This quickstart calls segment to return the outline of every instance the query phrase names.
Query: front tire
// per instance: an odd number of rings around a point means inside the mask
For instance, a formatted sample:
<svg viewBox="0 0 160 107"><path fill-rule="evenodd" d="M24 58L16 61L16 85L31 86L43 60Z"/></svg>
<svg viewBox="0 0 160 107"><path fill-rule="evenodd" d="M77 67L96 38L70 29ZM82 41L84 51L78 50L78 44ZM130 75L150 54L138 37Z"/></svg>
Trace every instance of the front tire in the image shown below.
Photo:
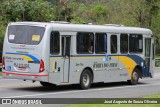
<svg viewBox="0 0 160 107"><path fill-rule="evenodd" d="M134 85L136 85L138 83L139 77L139 72L138 74L139 71L136 67L133 71L132 75L131 80L128 80L129 84Z"/></svg>
<svg viewBox="0 0 160 107"><path fill-rule="evenodd" d="M82 89L86 89L90 88L92 82L92 78L93 78L90 70L86 69L82 72L80 79L80 88Z"/></svg>

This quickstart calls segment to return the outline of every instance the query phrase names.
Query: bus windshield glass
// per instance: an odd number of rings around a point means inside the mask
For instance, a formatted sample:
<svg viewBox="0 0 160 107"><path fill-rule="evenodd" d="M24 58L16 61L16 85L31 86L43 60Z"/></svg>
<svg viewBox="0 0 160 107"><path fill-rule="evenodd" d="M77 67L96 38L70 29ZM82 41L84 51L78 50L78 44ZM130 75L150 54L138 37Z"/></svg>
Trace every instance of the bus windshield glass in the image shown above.
<svg viewBox="0 0 160 107"><path fill-rule="evenodd" d="M44 34L45 30L45 28L43 27L34 26L22 25L12 25L8 27L8 40L10 43L21 44L36 45L38 45L40 42Z"/></svg>

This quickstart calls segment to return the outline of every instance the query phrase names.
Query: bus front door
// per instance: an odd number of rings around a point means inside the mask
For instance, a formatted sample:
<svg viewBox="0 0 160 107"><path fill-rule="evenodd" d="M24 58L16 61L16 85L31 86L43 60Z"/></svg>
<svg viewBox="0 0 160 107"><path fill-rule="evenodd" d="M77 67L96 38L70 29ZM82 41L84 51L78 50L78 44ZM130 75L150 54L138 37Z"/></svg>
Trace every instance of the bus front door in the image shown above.
<svg viewBox="0 0 160 107"><path fill-rule="evenodd" d="M71 36L62 36L62 40L61 44L62 48L63 64L62 72L61 73L61 77L62 75L64 76L60 79L64 79L60 81L65 82L69 82L69 75L70 71L69 73L70 69L70 46L71 42L70 44L71 40Z"/></svg>

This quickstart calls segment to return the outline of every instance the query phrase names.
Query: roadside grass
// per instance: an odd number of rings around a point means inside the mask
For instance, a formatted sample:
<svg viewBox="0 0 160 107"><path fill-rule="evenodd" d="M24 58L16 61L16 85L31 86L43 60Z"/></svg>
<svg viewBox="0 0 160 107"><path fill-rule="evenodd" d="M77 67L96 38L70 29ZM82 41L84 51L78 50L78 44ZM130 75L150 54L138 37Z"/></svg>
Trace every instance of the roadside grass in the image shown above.
<svg viewBox="0 0 160 107"><path fill-rule="evenodd" d="M155 63L155 67L160 67L160 61L156 61Z"/></svg>
<svg viewBox="0 0 160 107"><path fill-rule="evenodd" d="M0 76L2 76L2 71L0 71Z"/></svg>
<svg viewBox="0 0 160 107"><path fill-rule="evenodd" d="M160 60L155 60L155 67L160 67ZM160 59L160 54L159 54L155 56L155 59Z"/></svg>
<svg viewBox="0 0 160 107"><path fill-rule="evenodd" d="M159 107L160 105L160 104L76 104L78 105L74 105L64 106L65 107Z"/></svg>
<svg viewBox="0 0 160 107"><path fill-rule="evenodd" d="M155 94L148 96L142 97L145 98L160 98L160 92L159 94Z"/></svg>
<svg viewBox="0 0 160 107"><path fill-rule="evenodd" d="M107 107L105 106L110 107L160 107L160 104L72 104L64 107ZM159 97L160 99L160 92L159 94L155 94L150 96L146 96L142 98L148 98L146 99L153 98L154 98L155 101L155 98L158 98L157 103L159 99L160 101ZM93 103L97 103L95 102L90 102Z"/></svg>
<svg viewBox="0 0 160 107"><path fill-rule="evenodd" d="M158 55L155 55L155 58L160 58L160 54L156 54Z"/></svg>

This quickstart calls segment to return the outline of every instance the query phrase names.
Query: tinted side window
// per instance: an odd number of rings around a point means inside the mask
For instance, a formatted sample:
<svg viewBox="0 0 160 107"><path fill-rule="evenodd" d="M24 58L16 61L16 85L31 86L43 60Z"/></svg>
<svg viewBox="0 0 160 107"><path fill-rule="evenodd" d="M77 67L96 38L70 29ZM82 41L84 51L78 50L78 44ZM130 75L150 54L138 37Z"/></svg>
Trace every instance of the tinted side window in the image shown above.
<svg viewBox="0 0 160 107"><path fill-rule="evenodd" d="M51 33L50 42L50 53L53 54L59 54L60 52L60 36L59 32L53 32Z"/></svg>
<svg viewBox="0 0 160 107"><path fill-rule="evenodd" d="M120 52L123 53L128 53L128 34L121 34L120 37Z"/></svg>
<svg viewBox="0 0 160 107"><path fill-rule="evenodd" d="M94 52L94 34L92 33L85 33L79 32L81 33L77 33L77 53L80 54L90 54Z"/></svg>
<svg viewBox="0 0 160 107"><path fill-rule="evenodd" d="M102 53L107 53L107 37L106 33L96 33L95 47L95 53L104 54Z"/></svg>
<svg viewBox="0 0 160 107"><path fill-rule="evenodd" d="M142 35L134 34L130 34L129 39L129 51L132 53L141 53L143 49L143 40Z"/></svg>
<svg viewBox="0 0 160 107"><path fill-rule="evenodd" d="M111 47L111 53L117 53L117 35L111 35L111 39L110 37L111 40L110 41L111 45L110 43Z"/></svg>

